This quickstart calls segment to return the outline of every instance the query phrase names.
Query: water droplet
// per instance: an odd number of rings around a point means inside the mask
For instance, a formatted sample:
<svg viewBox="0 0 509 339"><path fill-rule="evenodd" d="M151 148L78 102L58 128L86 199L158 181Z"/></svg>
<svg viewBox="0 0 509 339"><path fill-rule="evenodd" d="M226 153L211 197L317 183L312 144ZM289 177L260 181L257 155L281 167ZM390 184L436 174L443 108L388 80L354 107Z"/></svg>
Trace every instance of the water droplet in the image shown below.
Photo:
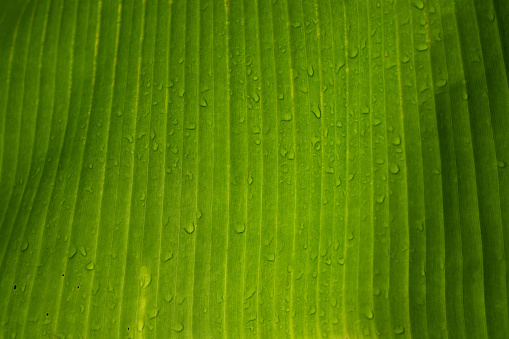
<svg viewBox="0 0 509 339"><path fill-rule="evenodd" d="M146 288L150 285L152 278L150 273L150 269L146 266L142 266L140 269L140 278L139 283L140 287L145 288Z"/></svg>
<svg viewBox="0 0 509 339"><path fill-rule="evenodd" d="M201 103L199 103L201 107L207 107L208 105L207 101L206 100L204 97L201 97L200 102Z"/></svg>
<svg viewBox="0 0 509 339"><path fill-rule="evenodd" d="M374 118L373 122L373 126L376 126L380 125L382 121L380 121L382 120L378 118Z"/></svg>
<svg viewBox="0 0 509 339"><path fill-rule="evenodd" d="M366 318L370 320L373 319L374 315L372 310L367 311L365 314L364 314Z"/></svg>
<svg viewBox="0 0 509 339"><path fill-rule="evenodd" d="M94 264L93 262L89 262L86 267L87 270L93 270L94 268Z"/></svg>
<svg viewBox="0 0 509 339"><path fill-rule="evenodd" d="M277 96L277 97L279 100L283 100L284 98L284 94L283 93L279 93Z"/></svg>
<svg viewBox="0 0 509 339"><path fill-rule="evenodd" d="M80 254L84 257L87 256L87 252L85 247L83 246L81 246L79 252L80 250Z"/></svg>
<svg viewBox="0 0 509 339"><path fill-rule="evenodd" d="M308 76L312 77L314 74L314 70L312 65L310 65L309 67L308 65L307 73L308 71Z"/></svg>
<svg viewBox="0 0 509 339"><path fill-rule="evenodd" d="M77 252L77 248L74 246L73 246L69 249L68 258L71 259Z"/></svg>
<svg viewBox="0 0 509 339"><path fill-rule="evenodd" d="M375 296L380 296L381 294L381 288L377 286L375 288L374 286L373 292Z"/></svg>
<svg viewBox="0 0 509 339"><path fill-rule="evenodd" d="M245 223L237 223L234 227L235 232L238 234L244 233L246 226L245 228Z"/></svg>
<svg viewBox="0 0 509 339"><path fill-rule="evenodd" d="M394 138L393 136L392 143L392 144L397 146L401 144L401 140L400 136L395 136Z"/></svg>
<svg viewBox="0 0 509 339"><path fill-rule="evenodd" d="M385 199L385 195L381 195L376 198L376 203L381 204L383 203Z"/></svg>
<svg viewBox="0 0 509 339"><path fill-rule="evenodd" d="M358 48L354 46L353 45L351 49L348 53L348 55L351 59L352 58L358 57L357 56L359 52Z"/></svg>
<svg viewBox="0 0 509 339"><path fill-rule="evenodd" d="M316 313L316 307L314 306L312 306L309 311L309 314L312 315Z"/></svg>
<svg viewBox="0 0 509 339"><path fill-rule="evenodd" d="M166 253L164 257L164 260L165 262L171 260L173 257L173 253L174 252L170 251Z"/></svg>
<svg viewBox="0 0 509 339"><path fill-rule="evenodd" d="M464 92L463 92L462 96L463 100L468 100L469 96L468 93Z"/></svg>
<svg viewBox="0 0 509 339"><path fill-rule="evenodd" d="M389 167L389 171L393 174L398 174L400 170L399 166L395 163L391 163Z"/></svg>
<svg viewBox="0 0 509 339"><path fill-rule="evenodd" d="M497 164L498 168L504 168L506 167L506 163L503 161L498 161Z"/></svg>
<svg viewBox="0 0 509 339"><path fill-rule="evenodd" d="M424 4L423 0L413 0L412 3L415 7L419 9L423 9L424 8Z"/></svg>
<svg viewBox="0 0 509 339"><path fill-rule="evenodd" d="M320 119L321 115L321 111L319 106L317 105L316 105L311 108L311 109L316 118Z"/></svg>
<svg viewBox="0 0 509 339"><path fill-rule="evenodd" d="M184 226L184 230L189 234L192 234L195 230L195 224L193 221L192 223L185 227Z"/></svg>
<svg viewBox="0 0 509 339"><path fill-rule="evenodd" d="M337 187L341 186L342 182L341 179L338 178L335 182L335 186Z"/></svg>
<svg viewBox="0 0 509 339"><path fill-rule="evenodd" d="M426 51L428 49L428 45L425 43L421 43L417 45L416 48L419 51Z"/></svg>
<svg viewBox="0 0 509 339"><path fill-rule="evenodd" d="M272 262L276 261L275 260L275 255L274 253L270 253L266 256L266 260Z"/></svg>
<svg viewBox="0 0 509 339"><path fill-rule="evenodd" d="M184 325L180 322L178 322L173 328L174 331L177 332L182 332L184 328Z"/></svg>
<svg viewBox="0 0 509 339"><path fill-rule="evenodd" d="M349 232L347 238L349 240L353 240L354 239L354 235L353 232Z"/></svg>
<svg viewBox="0 0 509 339"><path fill-rule="evenodd" d="M250 186L253 182L253 180L252 176L249 176L248 179L248 183Z"/></svg>
<svg viewBox="0 0 509 339"><path fill-rule="evenodd" d="M252 97L255 102L259 102L260 98L257 92L254 92L252 96Z"/></svg>
<svg viewBox="0 0 509 339"><path fill-rule="evenodd" d="M445 79L441 79L437 81L436 86L442 88L440 87L445 87L447 83L447 80Z"/></svg>
<svg viewBox="0 0 509 339"><path fill-rule="evenodd" d="M28 241L24 240L22 243L21 247L21 251L25 251L28 247L29 245Z"/></svg>
<svg viewBox="0 0 509 339"><path fill-rule="evenodd" d="M405 328L402 326L400 325L394 328L394 332L396 335L400 335L405 333Z"/></svg>

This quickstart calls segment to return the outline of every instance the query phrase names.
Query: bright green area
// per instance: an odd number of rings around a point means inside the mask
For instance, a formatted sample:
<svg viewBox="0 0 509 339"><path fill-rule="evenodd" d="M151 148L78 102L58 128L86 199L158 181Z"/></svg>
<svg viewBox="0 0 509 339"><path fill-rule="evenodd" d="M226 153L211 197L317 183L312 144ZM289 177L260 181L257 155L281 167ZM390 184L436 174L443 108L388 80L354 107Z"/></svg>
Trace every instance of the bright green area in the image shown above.
<svg viewBox="0 0 509 339"><path fill-rule="evenodd" d="M505 260L509 251L509 1L503 0L225 0L0 0L0 338L430 338L507 338L509 331L509 272Z"/></svg>

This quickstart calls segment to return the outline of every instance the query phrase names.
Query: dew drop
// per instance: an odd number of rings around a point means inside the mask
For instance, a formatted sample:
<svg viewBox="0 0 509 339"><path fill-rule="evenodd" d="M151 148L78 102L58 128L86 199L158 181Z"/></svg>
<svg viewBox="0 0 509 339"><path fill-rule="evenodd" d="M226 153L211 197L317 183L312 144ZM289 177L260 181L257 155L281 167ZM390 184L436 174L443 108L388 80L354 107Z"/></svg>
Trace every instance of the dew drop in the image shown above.
<svg viewBox="0 0 509 339"><path fill-rule="evenodd" d="M441 79L437 81L436 86L441 88L446 86L447 82L447 80L443 79Z"/></svg>
<svg viewBox="0 0 509 339"><path fill-rule="evenodd" d="M419 9L423 9L424 7L424 1L422 0L413 0L412 3L414 6L415 7Z"/></svg>
<svg viewBox="0 0 509 339"><path fill-rule="evenodd" d="M395 136L394 138L393 136L392 143L392 144L397 146L401 144L401 140L400 136Z"/></svg>
<svg viewBox="0 0 509 339"><path fill-rule="evenodd" d="M178 322L173 328L174 331L177 332L182 332L184 328L184 325L180 322Z"/></svg>
<svg viewBox="0 0 509 339"><path fill-rule="evenodd" d="M396 335L400 335L405 333L405 328L402 326L400 325L394 328L394 332Z"/></svg>
<svg viewBox="0 0 509 339"><path fill-rule="evenodd" d="M398 174L400 170L399 166L395 163L391 163L389 167L389 171L393 174Z"/></svg>
<svg viewBox="0 0 509 339"><path fill-rule="evenodd" d="M234 227L234 229L237 234L241 234L244 233L246 226L245 228L245 223L237 223Z"/></svg>
<svg viewBox="0 0 509 339"><path fill-rule="evenodd" d="M425 43L421 43L417 45L416 48L419 51L426 51L428 49L428 45Z"/></svg>
<svg viewBox="0 0 509 339"><path fill-rule="evenodd" d="M192 223L185 227L184 226L184 230L187 232L185 233L192 234L195 230L195 224L193 221Z"/></svg>

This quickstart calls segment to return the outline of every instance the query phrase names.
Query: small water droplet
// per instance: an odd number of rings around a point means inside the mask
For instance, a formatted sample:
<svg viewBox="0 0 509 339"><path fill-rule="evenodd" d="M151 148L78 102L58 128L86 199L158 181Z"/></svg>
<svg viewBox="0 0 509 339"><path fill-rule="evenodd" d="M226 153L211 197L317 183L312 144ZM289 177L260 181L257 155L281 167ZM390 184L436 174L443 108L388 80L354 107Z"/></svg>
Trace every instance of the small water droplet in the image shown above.
<svg viewBox="0 0 509 339"><path fill-rule="evenodd" d="M392 143L392 144L397 146L401 144L401 140L400 136L395 136L394 138L393 136Z"/></svg>
<svg viewBox="0 0 509 339"><path fill-rule="evenodd" d="M385 199L385 195L381 195L376 198L376 201L378 204L382 204L383 203Z"/></svg>
<svg viewBox="0 0 509 339"><path fill-rule="evenodd" d="M316 118L320 119L321 115L321 111L319 106L317 105L316 105L311 108L311 109Z"/></svg>
<svg viewBox="0 0 509 339"><path fill-rule="evenodd" d="M21 251L23 251L28 250L26 249L30 246L29 245L28 241L24 240L22 243L21 247Z"/></svg>
<svg viewBox="0 0 509 339"><path fill-rule="evenodd" d="M87 252L85 247L83 246L81 246L79 252L80 250L80 254L84 257L88 256L87 255Z"/></svg>
<svg viewBox="0 0 509 339"><path fill-rule="evenodd" d="M506 166L506 162L500 160L500 161L497 162L498 169L499 168L505 168Z"/></svg>
<svg viewBox="0 0 509 339"><path fill-rule="evenodd" d="M199 105L202 107L207 107L208 105L208 104L205 98L203 97L201 97Z"/></svg>
<svg viewBox="0 0 509 339"><path fill-rule="evenodd" d="M279 93L277 96L277 97L279 100L283 100L284 98L284 94L283 93Z"/></svg>
<svg viewBox="0 0 509 339"><path fill-rule="evenodd" d="M374 315L372 310L367 311L365 314L364 314L366 318L370 320L373 319Z"/></svg>
<svg viewBox="0 0 509 339"><path fill-rule="evenodd" d="M424 1L422 0L413 0L412 3L415 7L419 9L423 9L424 7Z"/></svg>
<svg viewBox="0 0 509 339"><path fill-rule="evenodd" d="M86 267L87 270L93 270L94 268L94 264L93 262L89 262Z"/></svg>
<svg viewBox="0 0 509 339"><path fill-rule="evenodd" d="M308 71L308 76L312 77L314 74L314 70L312 65L310 65L309 67L308 65L307 73Z"/></svg>
<svg viewBox="0 0 509 339"><path fill-rule="evenodd" d="M419 51L426 51L428 49L428 45L425 43L421 43L417 45L416 48Z"/></svg>
<svg viewBox="0 0 509 339"><path fill-rule="evenodd" d="M193 221L192 223L185 227L184 226L184 230L187 232L185 233L192 234L195 230L195 224Z"/></svg>
<svg viewBox="0 0 509 339"><path fill-rule="evenodd" d="M245 228L245 223L237 223L234 227L235 232L238 234L244 233L246 226Z"/></svg>
<svg viewBox="0 0 509 339"><path fill-rule="evenodd" d="M405 333L405 328L403 326L399 325L394 328L394 332L396 335L400 335Z"/></svg>
<svg viewBox="0 0 509 339"><path fill-rule="evenodd" d="M393 174L398 174L400 170L399 165L395 163L391 163L389 167L389 171Z"/></svg>
<svg viewBox="0 0 509 339"><path fill-rule="evenodd" d="M73 246L69 249L68 258L71 259L77 252L77 248L74 246Z"/></svg>
<svg viewBox="0 0 509 339"><path fill-rule="evenodd" d="M180 322L178 322L173 328L174 331L177 332L182 332L184 328L184 325Z"/></svg>
<svg viewBox="0 0 509 339"><path fill-rule="evenodd" d="M445 79L441 79L436 82L436 86L442 88L440 87L445 87L447 83L447 80Z"/></svg>
<svg viewBox="0 0 509 339"><path fill-rule="evenodd" d="M166 253L164 257L164 260L165 262L171 260L173 257L173 253L174 252L170 251Z"/></svg>

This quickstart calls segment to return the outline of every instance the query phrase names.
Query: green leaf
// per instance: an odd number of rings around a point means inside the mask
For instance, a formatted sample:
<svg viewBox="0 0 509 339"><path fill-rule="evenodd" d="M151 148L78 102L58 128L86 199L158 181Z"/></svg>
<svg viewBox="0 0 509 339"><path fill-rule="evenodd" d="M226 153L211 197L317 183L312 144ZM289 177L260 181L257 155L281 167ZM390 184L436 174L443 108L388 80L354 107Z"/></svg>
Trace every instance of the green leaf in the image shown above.
<svg viewBox="0 0 509 339"><path fill-rule="evenodd" d="M22 0L0 2L0 338L191 338L505 338L509 332L508 295L509 205L509 2L502 0L187 0Z"/></svg>

